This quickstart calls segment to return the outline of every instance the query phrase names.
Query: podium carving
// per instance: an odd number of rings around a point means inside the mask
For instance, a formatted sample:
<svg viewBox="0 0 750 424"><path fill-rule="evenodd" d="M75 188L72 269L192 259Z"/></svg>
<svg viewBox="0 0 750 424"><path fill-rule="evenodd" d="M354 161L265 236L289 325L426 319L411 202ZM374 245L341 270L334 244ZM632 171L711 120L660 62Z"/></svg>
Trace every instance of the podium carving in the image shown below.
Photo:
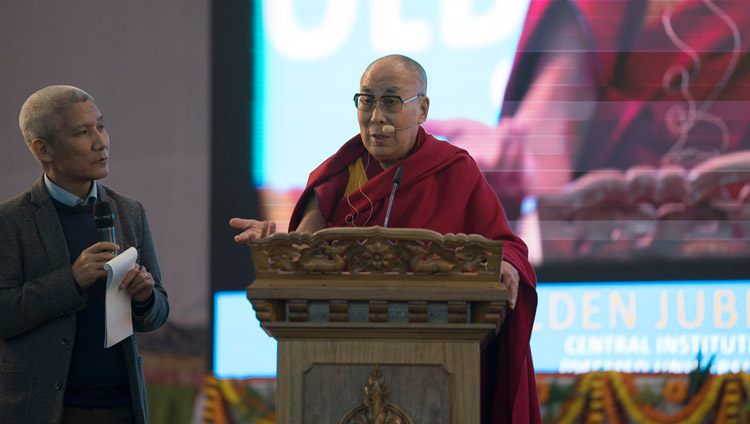
<svg viewBox="0 0 750 424"><path fill-rule="evenodd" d="M277 423L429 422L434 423L479 423L479 357L481 347L496 335L505 317L508 294L500 282L502 242L489 240L477 235L453 234L442 235L431 230L369 228L330 228L311 234L277 234L251 243L256 279L246 290L263 330L278 340L277 401ZM363 417L379 413L363 407L361 394L365 380L370 401L383 408L381 418L391 417L386 421L366 421Z"/></svg>
<svg viewBox="0 0 750 424"><path fill-rule="evenodd" d="M367 385L364 389L365 397L363 404L355 408L350 412L341 420L341 424L414 424L410 417L399 407L389 402L388 390L381 370L376 366L367 381Z"/></svg>

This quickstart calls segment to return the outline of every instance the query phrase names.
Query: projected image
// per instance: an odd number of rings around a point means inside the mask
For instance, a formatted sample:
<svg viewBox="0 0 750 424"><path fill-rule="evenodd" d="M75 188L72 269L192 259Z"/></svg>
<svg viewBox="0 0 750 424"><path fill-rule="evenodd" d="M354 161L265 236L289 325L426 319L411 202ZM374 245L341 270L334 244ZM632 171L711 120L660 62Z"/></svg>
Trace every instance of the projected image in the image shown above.
<svg viewBox="0 0 750 424"><path fill-rule="evenodd" d="M535 0L417 1L301 1L263 1L255 17L254 125L252 178L261 193L265 217L286 228L290 212L311 171L359 131L352 98L364 70L376 57L402 52L420 62L427 71L431 107L424 129L471 152L501 200L509 218L529 246L535 263L597 258L740 256L750 254L750 152L750 126L744 110L750 110L750 73L746 72L750 19L739 3L687 0L680 2L592 2Z"/></svg>
<svg viewBox="0 0 750 424"><path fill-rule="evenodd" d="M742 1L687 0L672 2L642 1L597 2L536 0L531 3L502 112L525 137L525 148L540 173L525 173L528 191L535 194L545 259L741 256L748 254L748 216L750 125L747 115L737 112L750 101L750 75L746 70L750 21Z"/></svg>
<svg viewBox="0 0 750 424"><path fill-rule="evenodd" d="M261 92L253 101L255 123L253 179L264 200L266 218L276 220L279 228L285 229L292 207L312 170L335 152L359 130L353 96L359 89L360 77L370 63L379 57L395 53L404 54L420 62L428 74L427 96L431 99L427 130L441 136L440 126L456 119L478 122L489 128L497 125L505 86L509 77L528 2L523 0L465 1L286 1L263 1L256 22L256 56L255 85ZM498 154L491 149L483 153L481 143L495 143L490 140L470 143L474 157L489 169Z"/></svg>
<svg viewBox="0 0 750 424"><path fill-rule="evenodd" d="M277 345L276 341L265 333L256 317L255 312L247 299L245 292L219 292L214 295L215 312L214 321L213 371L215 376L222 378L275 377L276 373Z"/></svg>

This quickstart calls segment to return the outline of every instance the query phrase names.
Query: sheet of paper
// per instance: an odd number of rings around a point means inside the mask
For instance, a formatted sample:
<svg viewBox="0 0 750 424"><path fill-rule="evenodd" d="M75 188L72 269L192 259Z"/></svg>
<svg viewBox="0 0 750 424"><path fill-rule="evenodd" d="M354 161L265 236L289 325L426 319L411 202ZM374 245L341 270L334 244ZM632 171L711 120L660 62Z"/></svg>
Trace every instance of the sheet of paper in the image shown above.
<svg viewBox="0 0 750 424"><path fill-rule="evenodd" d="M127 272L133 268L138 256L137 250L132 246L105 264L104 267L108 272L105 302L105 338L104 347L108 348L118 343L127 337L133 334L131 304L131 298L127 290L120 289L119 286Z"/></svg>

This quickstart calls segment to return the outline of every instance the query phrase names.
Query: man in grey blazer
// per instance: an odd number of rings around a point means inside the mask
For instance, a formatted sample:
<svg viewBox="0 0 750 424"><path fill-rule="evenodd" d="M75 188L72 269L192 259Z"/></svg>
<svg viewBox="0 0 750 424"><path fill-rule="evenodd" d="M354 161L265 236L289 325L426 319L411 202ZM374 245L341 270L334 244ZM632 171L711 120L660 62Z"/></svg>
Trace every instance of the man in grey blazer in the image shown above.
<svg viewBox="0 0 750 424"><path fill-rule="evenodd" d="M25 140L44 172L28 191L0 204L0 423L147 423L147 408L142 366L134 334L108 349L104 347L104 291L107 273L102 266L115 256L112 251L123 251L133 246L139 251L136 265L125 277L120 287L131 295L133 327L135 331L154 331L166 322L169 308L145 211L141 203L95 182L108 174L109 139L101 114L88 93L72 86L51 86L33 93L22 106L19 123ZM94 201L108 201L113 211L116 243L98 241L92 210Z"/></svg>

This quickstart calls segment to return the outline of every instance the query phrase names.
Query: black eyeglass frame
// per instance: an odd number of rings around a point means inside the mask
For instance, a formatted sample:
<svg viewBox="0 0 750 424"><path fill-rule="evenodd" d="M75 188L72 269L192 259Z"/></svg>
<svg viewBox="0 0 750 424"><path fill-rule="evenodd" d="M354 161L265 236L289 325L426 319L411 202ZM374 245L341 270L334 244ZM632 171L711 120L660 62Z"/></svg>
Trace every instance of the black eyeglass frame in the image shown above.
<svg viewBox="0 0 750 424"><path fill-rule="evenodd" d="M395 113L400 112L404 104L408 103L420 97L424 97L426 95L424 93L420 93L406 100L404 100L401 96L393 95L384 95L376 99L373 95L365 93L356 93L353 98L353 100L357 109L364 112L369 112L374 111L378 103L382 103L383 99L399 99L399 106L397 110L388 110L387 106L386 108L387 112L391 113ZM373 99L373 105L371 109L360 109L359 104L360 104L359 99L362 97L367 97Z"/></svg>

